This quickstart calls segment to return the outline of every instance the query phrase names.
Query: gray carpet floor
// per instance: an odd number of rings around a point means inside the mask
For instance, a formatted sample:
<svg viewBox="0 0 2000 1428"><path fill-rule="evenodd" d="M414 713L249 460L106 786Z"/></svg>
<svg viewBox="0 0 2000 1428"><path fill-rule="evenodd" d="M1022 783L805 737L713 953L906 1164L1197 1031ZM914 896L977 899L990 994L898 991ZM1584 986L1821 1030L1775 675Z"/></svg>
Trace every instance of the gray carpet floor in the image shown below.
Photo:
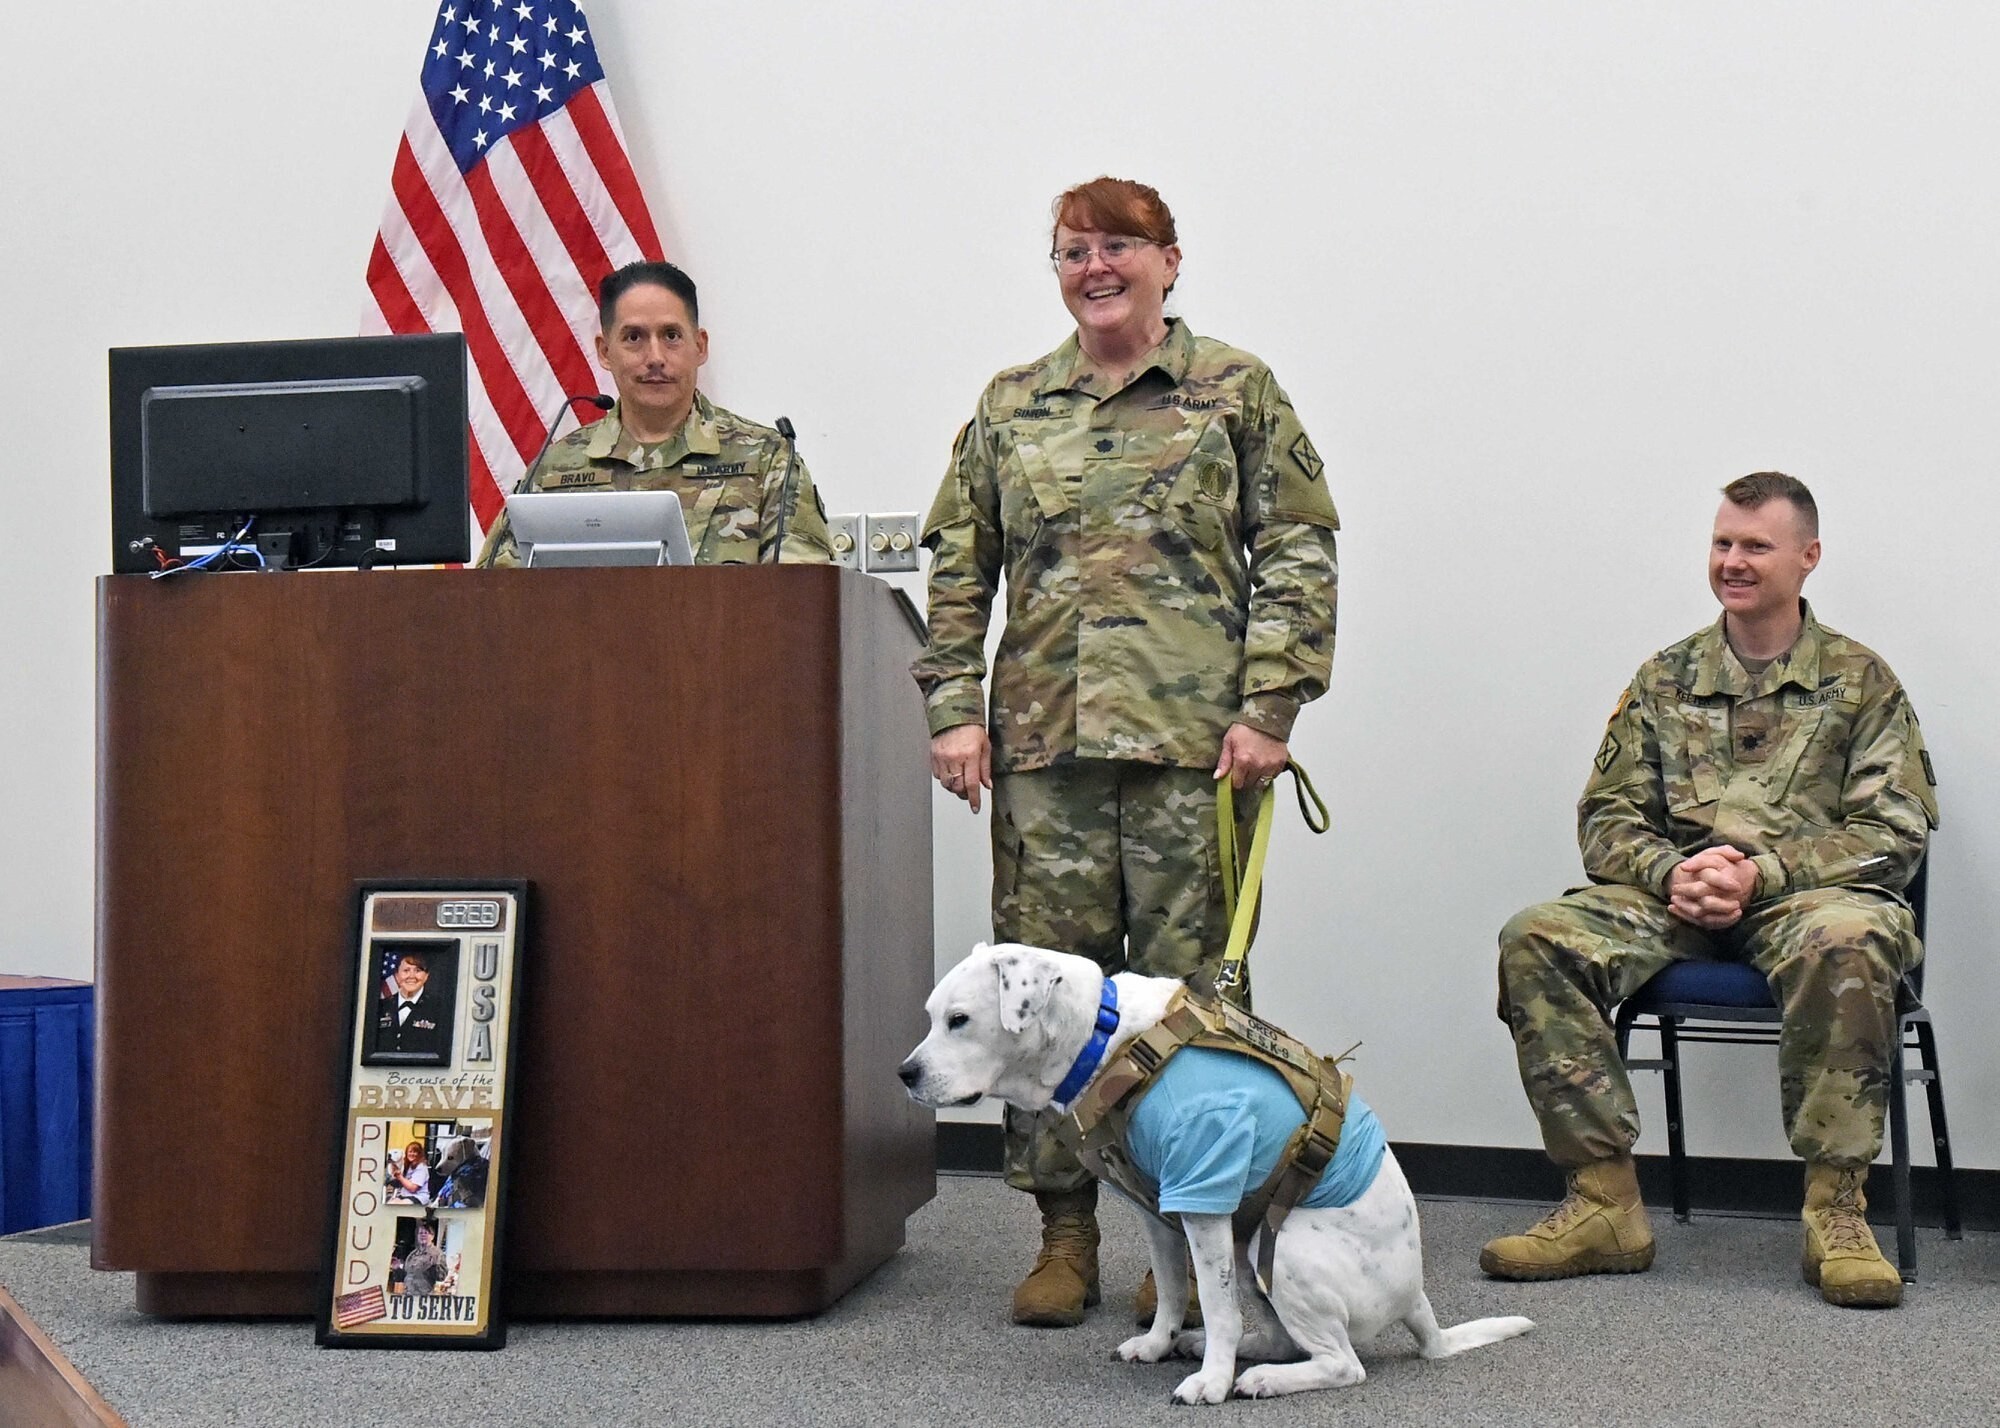
<svg viewBox="0 0 2000 1428"><path fill-rule="evenodd" d="M1863 1425L1887 1422L1970 1424L2000 1422L2000 1234L1946 1241L1938 1230L1920 1230L1921 1279L1898 1311L1844 1311L1824 1305L1798 1275L1796 1223L1706 1216L1685 1227L1656 1212L1660 1259L1647 1275L1530 1286L1487 1281L1475 1267L1478 1244L1533 1217L1521 1205L1429 1200L1422 1205L1430 1294L1442 1321L1523 1312L1538 1321L1534 1334L1441 1362L1423 1363L1400 1328L1360 1350L1369 1378L1359 1386L1287 1399L1184 1410L1167 1401L1187 1365L1126 1366L1110 1353L1131 1330L1126 1303L1146 1264L1141 1233L1127 1208L1106 1207L1105 1302L1077 1331L1026 1330L1006 1322L1006 1298L1032 1244L1033 1202L986 1177L943 1177L937 1201L911 1220L905 1251L822 1317L794 1323L515 1323L506 1349L491 1355L318 1350L306 1323L162 1324L136 1314L130 1275L92 1272L76 1235L0 1239L0 1280L107 1399L135 1425L527 1425L920 1425L1089 1427L1214 1420L1259 1425L1463 1424L1593 1428L1672 1424Z"/></svg>

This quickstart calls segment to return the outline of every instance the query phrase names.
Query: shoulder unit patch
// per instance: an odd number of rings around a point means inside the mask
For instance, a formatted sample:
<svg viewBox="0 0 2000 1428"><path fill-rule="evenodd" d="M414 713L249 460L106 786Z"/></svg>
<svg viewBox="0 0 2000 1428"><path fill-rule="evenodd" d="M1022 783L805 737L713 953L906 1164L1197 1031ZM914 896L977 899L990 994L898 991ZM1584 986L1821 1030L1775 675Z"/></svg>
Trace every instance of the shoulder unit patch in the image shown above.
<svg viewBox="0 0 2000 1428"><path fill-rule="evenodd" d="M1290 453L1309 480L1318 480L1324 468L1324 464L1304 432L1300 431L1289 448Z"/></svg>

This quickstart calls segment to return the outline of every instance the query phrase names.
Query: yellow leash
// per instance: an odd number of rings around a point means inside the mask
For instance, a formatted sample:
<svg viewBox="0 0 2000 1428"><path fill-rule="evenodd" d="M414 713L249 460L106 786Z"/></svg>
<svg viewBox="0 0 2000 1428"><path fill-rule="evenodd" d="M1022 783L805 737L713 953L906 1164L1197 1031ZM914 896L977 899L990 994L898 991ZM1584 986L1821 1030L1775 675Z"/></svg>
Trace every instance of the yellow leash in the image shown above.
<svg viewBox="0 0 2000 1428"><path fill-rule="evenodd" d="M1221 863L1225 914L1230 923L1229 939L1213 982L1218 995L1239 1002L1243 996L1245 960L1254 937L1261 904L1261 885L1276 801L1276 785L1263 789L1248 854L1239 863L1234 810L1234 792L1229 778L1219 780L1217 803L1219 858ZM1322 835L1329 826L1328 810L1301 765L1288 759L1284 771L1292 773L1302 818L1311 832Z"/></svg>

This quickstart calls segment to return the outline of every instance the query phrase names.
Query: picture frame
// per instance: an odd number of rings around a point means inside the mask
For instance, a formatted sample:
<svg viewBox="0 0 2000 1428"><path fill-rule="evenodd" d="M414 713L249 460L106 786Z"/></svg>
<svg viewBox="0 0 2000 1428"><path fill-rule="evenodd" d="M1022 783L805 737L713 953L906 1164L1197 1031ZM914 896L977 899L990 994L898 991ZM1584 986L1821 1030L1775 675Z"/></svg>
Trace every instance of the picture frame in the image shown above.
<svg viewBox="0 0 2000 1428"><path fill-rule="evenodd" d="M502 1257L513 1100L512 1075L520 1011L520 972L530 888L526 880L368 880L356 884L350 943L351 1030L341 1071L340 1162L316 1320L316 1341L323 1347L499 1349L506 1339Z"/></svg>

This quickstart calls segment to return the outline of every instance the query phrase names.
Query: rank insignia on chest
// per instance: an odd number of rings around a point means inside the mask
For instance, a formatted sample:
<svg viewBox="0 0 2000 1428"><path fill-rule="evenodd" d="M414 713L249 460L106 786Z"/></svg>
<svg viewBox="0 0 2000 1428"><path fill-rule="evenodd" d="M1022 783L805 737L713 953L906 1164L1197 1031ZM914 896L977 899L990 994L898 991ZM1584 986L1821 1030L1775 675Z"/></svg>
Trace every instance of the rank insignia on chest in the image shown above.
<svg viewBox="0 0 2000 1428"><path fill-rule="evenodd" d="M1093 460L1114 458L1122 452L1123 442L1123 433L1106 433L1095 434L1089 439L1087 456Z"/></svg>
<svg viewBox="0 0 2000 1428"><path fill-rule="evenodd" d="M1758 763L1768 758L1774 746L1781 741L1785 726L1767 702L1758 701L1753 704L1738 706L1731 720L1735 756L1740 763Z"/></svg>

